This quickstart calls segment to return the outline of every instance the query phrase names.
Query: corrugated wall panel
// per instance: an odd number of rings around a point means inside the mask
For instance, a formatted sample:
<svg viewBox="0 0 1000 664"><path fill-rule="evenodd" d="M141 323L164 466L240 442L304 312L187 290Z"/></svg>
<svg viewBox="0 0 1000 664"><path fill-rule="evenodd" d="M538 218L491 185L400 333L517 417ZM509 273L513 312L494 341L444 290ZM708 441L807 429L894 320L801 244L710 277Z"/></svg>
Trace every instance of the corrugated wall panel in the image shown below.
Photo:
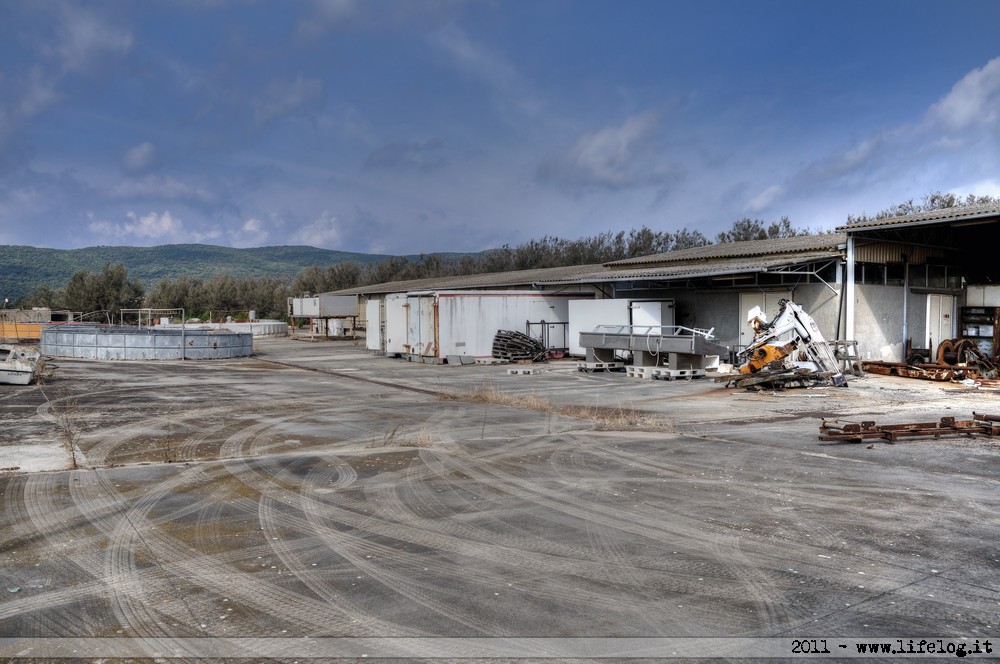
<svg viewBox="0 0 1000 664"><path fill-rule="evenodd" d="M929 248L898 243L889 243L858 244L855 250L855 261L862 263L901 263L905 254L910 264L924 264L936 253L940 254L940 250L936 251Z"/></svg>

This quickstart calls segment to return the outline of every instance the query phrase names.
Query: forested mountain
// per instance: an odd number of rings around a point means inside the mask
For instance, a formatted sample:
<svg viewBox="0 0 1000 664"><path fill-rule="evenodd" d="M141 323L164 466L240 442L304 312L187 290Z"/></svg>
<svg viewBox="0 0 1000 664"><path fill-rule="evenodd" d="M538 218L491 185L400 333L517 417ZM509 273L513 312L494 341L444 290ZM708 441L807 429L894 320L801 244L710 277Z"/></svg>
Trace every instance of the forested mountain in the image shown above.
<svg viewBox="0 0 1000 664"><path fill-rule="evenodd" d="M238 249L219 246L191 244L148 247L104 246L65 250L0 244L0 299L9 298L11 302L44 284L54 289L63 287L74 273L83 270L100 271L105 264L124 264L131 278L138 278L146 287L164 278L175 279L183 276L205 278L222 274L239 277L282 276L292 277L308 266L324 266L349 261L362 264L374 264L388 259L387 255L356 253L322 249L305 246L282 246Z"/></svg>

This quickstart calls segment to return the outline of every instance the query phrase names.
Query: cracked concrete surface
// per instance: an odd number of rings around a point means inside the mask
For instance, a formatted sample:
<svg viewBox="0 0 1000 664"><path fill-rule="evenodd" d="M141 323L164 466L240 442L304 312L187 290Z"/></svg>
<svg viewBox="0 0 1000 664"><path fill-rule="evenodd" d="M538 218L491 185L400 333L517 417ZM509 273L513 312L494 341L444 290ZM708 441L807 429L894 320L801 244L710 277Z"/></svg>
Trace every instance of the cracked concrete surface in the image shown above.
<svg viewBox="0 0 1000 664"><path fill-rule="evenodd" d="M127 638L137 645L209 637L746 637L927 635L984 638L1000 632L1000 441L984 439L916 440L893 445L819 444L817 435L820 416L900 422L1000 411L1000 397L959 387L875 376L854 380L849 388L754 394L705 381L649 382L614 374L579 373L572 362L551 363L530 376L509 376L504 367L423 365L369 355L349 342L258 341L256 357L212 362L112 363L60 360L57 375L44 385L2 390L0 453L0 476L0 638ZM434 392L466 393L482 385L559 404L617 406L648 411L666 422L661 431L596 431L588 420L489 404L439 400ZM69 468L68 437L75 446L77 469Z"/></svg>

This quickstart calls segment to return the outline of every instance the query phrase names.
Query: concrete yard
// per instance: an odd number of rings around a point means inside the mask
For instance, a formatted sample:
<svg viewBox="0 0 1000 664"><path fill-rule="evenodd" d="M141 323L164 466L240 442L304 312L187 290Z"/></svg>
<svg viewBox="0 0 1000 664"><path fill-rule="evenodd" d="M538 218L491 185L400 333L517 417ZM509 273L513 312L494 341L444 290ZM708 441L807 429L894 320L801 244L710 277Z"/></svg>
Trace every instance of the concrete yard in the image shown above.
<svg viewBox="0 0 1000 664"><path fill-rule="evenodd" d="M786 639L812 637L988 639L1000 633L1000 439L973 438L827 445L816 440L821 416L899 422L971 417L973 411L1000 414L1000 395L957 385L872 376L852 380L850 387L753 393L705 381L641 381L610 373L580 373L570 360L539 365L532 375L509 375L505 366L433 366L369 355L351 342L258 341L252 358L195 362L106 362L58 360L55 375L40 386L0 386L0 659L91 657L113 662L175 657L192 643L205 650L189 657L308 658L302 637L350 647L380 643L416 658L422 639L449 637L465 641L422 641L443 648L428 655L472 656L480 640L502 637L532 658L531 639L599 637L623 645L627 637ZM644 412L644 430L567 415L570 405ZM485 388L555 406L546 411L482 402L440 399L438 391L466 395Z"/></svg>

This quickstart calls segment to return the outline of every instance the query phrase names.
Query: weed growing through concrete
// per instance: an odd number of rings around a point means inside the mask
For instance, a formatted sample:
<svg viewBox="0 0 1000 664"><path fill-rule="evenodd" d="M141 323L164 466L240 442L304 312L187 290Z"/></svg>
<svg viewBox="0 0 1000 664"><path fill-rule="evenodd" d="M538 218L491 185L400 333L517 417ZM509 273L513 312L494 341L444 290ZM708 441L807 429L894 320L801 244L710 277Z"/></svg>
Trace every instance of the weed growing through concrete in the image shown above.
<svg viewBox="0 0 1000 664"><path fill-rule="evenodd" d="M44 384L55 375L56 365L48 364L44 357L37 360L35 367L34 382L38 385L42 385Z"/></svg>
<svg viewBox="0 0 1000 664"><path fill-rule="evenodd" d="M548 398L533 393L523 396L508 394L491 385L479 385L467 393L441 393L440 398L447 401L463 401L476 403L495 404L588 420L594 423L598 430L611 430L615 431L628 430L667 431L673 429L670 423L648 413L620 405L616 407L598 406L563 405L552 404Z"/></svg>
<svg viewBox="0 0 1000 664"><path fill-rule="evenodd" d="M55 410L56 423L64 445L71 457L72 467L75 471L78 467L76 455L77 444L81 434L81 428L79 424L80 409L77 399L70 398L63 401Z"/></svg>

